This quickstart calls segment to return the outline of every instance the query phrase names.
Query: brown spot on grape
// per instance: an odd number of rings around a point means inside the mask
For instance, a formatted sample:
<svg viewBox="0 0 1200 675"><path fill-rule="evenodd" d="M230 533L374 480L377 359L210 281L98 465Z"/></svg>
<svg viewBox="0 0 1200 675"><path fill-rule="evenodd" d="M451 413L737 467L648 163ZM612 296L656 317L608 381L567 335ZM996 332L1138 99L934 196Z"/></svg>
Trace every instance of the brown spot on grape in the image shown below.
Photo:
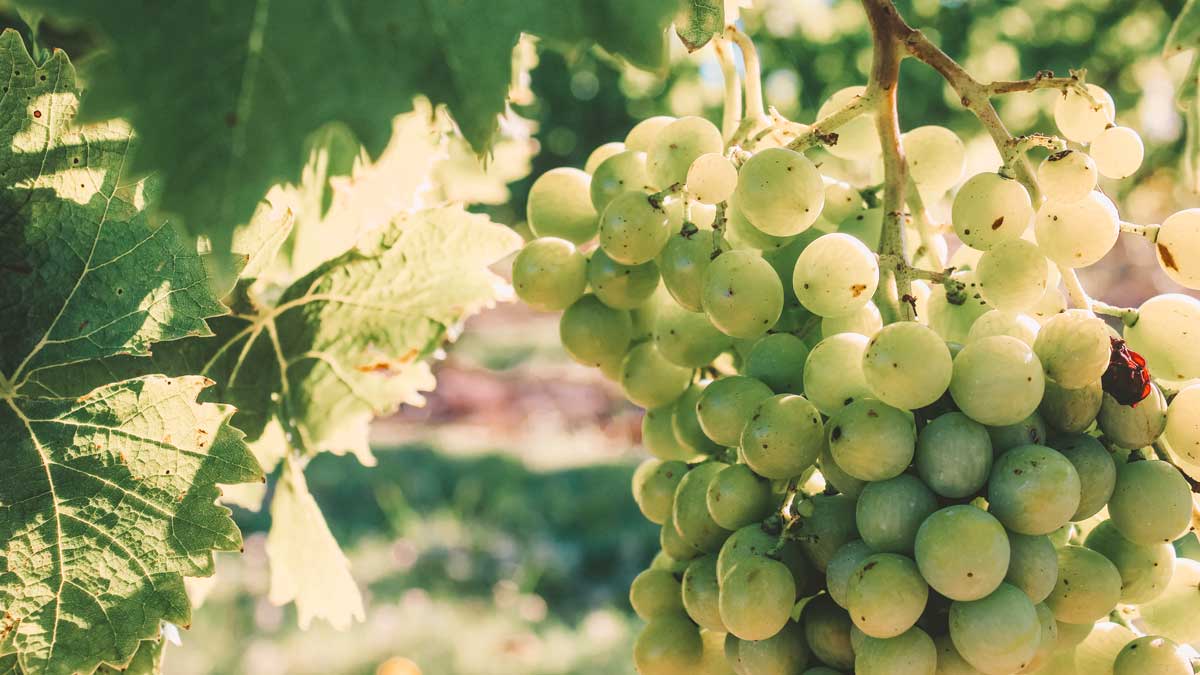
<svg viewBox="0 0 1200 675"><path fill-rule="evenodd" d="M1178 271L1179 269L1173 255L1168 247L1163 244L1159 243L1157 247L1160 258L1164 267L1168 268L1172 270Z"/></svg>
<svg viewBox="0 0 1200 675"><path fill-rule="evenodd" d="M1004 217L1002 216L993 221L991 228L993 230L998 230L1002 226L1004 221Z"/></svg>
<svg viewBox="0 0 1200 675"><path fill-rule="evenodd" d="M864 284L855 284L850 287L853 297L858 297L866 290L867 286Z"/></svg>

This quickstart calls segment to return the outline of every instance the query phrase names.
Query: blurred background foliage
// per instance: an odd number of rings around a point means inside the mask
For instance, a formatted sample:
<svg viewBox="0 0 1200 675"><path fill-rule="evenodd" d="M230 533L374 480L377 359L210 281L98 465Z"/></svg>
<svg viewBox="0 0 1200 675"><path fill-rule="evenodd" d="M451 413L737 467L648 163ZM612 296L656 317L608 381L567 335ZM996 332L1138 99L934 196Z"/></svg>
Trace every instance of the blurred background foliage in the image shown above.
<svg viewBox="0 0 1200 675"><path fill-rule="evenodd" d="M569 363L557 345L557 317L509 305L474 319L438 367L439 386L424 409L407 409L373 427L379 466L367 469L349 458L323 455L307 470L311 490L347 554L368 606L367 622L343 634L317 623L308 633L297 630L294 609L268 603L264 542L268 515L236 511L247 538L245 555L220 557L216 581L202 579L191 588L202 604L180 648L168 651L167 673L335 673L513 675L628 673L635 620L625 598L629 581L649 562L657 546L657 528L642 520L628 493L629 477L644 453L637 447L640 416L602 376ZM922 29L981 80L1018 79L1045 70L1087 69L1087 79L1108 89L1118 105L1117 122L1140 130L1148 157L1135 178L1101 187L1116 197L1127 221L1151 223L1182 207L1200 206L1200 197L1181 188L1182 117L1173 99L1186 62L1159 58L1163 38L1184 0L911 0L897 3L911 24ZM595 146L621 138L637 120L655 114L720 116L722 79L710 46L690 56L675 42L672 68L665 75L636 71L595 50L569 57L522 42L515 59L529 70L519 80L504 135L513 142L494 153L486 180L463 149L456 175L441 177L446 185L472 186L478 209L520 229L527 189L537 175L557 165L581 166ZM842 87L866 82L871 43L860 6L849 0L744 0L741 20L762 54L766 101L790 118L810 123L823 99ZM972 172L996 166L995 150L933 71L908 61L901 79L901 125L944 124L967 139ZM1151 293L1179 290L1159 274L1149 245L1124 238L1108 259L1081 274L1094 295L1119 304L1135 304ZM1007 97L997 103L1004 121L1017 133L1052 130L1053 91ZM75 61L85 61L98 43L85 26L43 24L36 43L66 49ZM871 184L874 167L842 167L828 156L829 168ZM0 0L0 25L31 31L4 0Z"/></svg>

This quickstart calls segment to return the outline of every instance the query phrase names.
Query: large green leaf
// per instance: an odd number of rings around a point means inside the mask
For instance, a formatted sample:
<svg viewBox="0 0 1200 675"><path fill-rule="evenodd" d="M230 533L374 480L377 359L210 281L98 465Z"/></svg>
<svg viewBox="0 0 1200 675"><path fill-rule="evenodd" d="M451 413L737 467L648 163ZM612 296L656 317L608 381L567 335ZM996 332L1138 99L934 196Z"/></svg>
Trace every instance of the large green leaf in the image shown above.
<svg viewBox="0 0 1200 675"><path fill-rule="evenodd" d="M92 119L129 118L143 142L133 168L161 174L164 184L163 208L181 216L191 232L210 235L218 251L227 249L234 227L247 221L266 189L277 183L296 182L305 159L303 139L328 122L344 122L376 157L386 144L394 115L409 109L416 93L448 105L464 134L479 153L489 149L512 76L511 51L523 31L568 49L593 42L641 67L656 69L665 65L665 30L678 8L679 0L297 0L281 3L216 0L209 2L148 2L144 0L30 0L25 3L50 13L73 16L109 36L109 56L95 61L88 80L94 92L83 112Z"/></svg>

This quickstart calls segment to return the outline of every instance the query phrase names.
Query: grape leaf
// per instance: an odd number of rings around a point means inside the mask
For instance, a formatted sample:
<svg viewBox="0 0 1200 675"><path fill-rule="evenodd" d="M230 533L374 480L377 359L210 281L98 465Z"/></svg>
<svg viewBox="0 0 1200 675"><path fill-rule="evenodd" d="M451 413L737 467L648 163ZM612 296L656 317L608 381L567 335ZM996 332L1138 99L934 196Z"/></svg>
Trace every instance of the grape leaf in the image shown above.
<svg viewBox="0 0 1200 675"><path fill-rule="evenodd" d="M83 112L91 119L129 118L143 142L132 168L161 175L164 186L162 209L180 217L192 233L208 235L218 252L228 250L234 228L248 220L262 196L274 184L297 181L304 159L304 139L328 122L346 123L374 158L386 144L394 115L409 109L416 93L448 105L463 133L478 153L489 149L512 77L512 49L523 31L564 49L594 43L640 67L658 69L666 64L665 31L681 0L525 0L519 3L490 0L295 0L285 3L215 0L211 2L145 2L141 0L31 0L22 3L49 13L74 17L108 35L108 58L96 58L88 75L92 92Z"/></svg>
<svg viewBox="0 0 1200 675"><path fill-rule="evenodd" d="M1200 0L1188 0L1181 10L1166 38L1163 50L1163 57L1167 58L1189 50L1200 49Z"/></svg>
<svg viewBox="0 0 1200 675"><path fill-rule="evenodd" d="M159 675L162 671L161 666L166 640L161 638L142 641L133 657L128 664L120 665L104 664L96 671L95 675Z"/></svg>
<svg viewBox="0 0 1200 675"><path fill-rule="evenodd" d="M705 46L713 36L722 33L725 27L725 0L685 0L682 8L675 21L675 29L680 39L691 53Z"/></svg>

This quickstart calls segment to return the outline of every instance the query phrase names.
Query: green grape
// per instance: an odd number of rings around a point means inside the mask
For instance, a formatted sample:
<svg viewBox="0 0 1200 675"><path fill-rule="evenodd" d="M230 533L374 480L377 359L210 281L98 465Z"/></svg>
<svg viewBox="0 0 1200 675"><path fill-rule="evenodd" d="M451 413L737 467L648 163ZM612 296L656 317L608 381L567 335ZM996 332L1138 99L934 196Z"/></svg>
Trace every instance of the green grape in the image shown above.
<svg viewBox="0 0 1200 675"><path fill-rule="evenodd" d="M1167 403L1160 389L1152 383L1150 394L1135 406L1121 405L1109 394L1104 394L1097 420L1100 431L1111 441L1118 446L1131 449L1141 448L1151 444L1165 431L1167 420Z"/></svg>
<svg viewBox="0 0 1200 675"><path fill-rule="evenodd" d="M745 464L736 464L723 469L710 483L707 494L707 504L711 516L719 526L728 530L735 530L752 523L760 521L770 515L774 506L769 481L757 475Z"/></svg>
<svg viewBox="0 0 1200 675"><path fill-rule="evenodd" d="M654 344L649 342L636 345L629 350L621 364L620 383L626 397L635 404L645 408L657 408L677 400L689 386L692 375L692 370L674 364L668 361L659 353Z"/></svg>
<svg viewBox="0 0 1200 675"><path fill-rule="evenodd" d="M1147 360L1149 369L1157 378L1176 381L1200 378L1200 350L1195 348L1195 336L1200 334L1200 300L1185 295L1172 293L1152 297L1138 308L1138 322L1124 329L1124 336L1130 348L1140 354Z"/></svg>
<svg viewBox="0 0 1200 675"><path fill-rule="evenodd" d="M660 545L664 553L677 561L687 562L705 553L683 539L675 526L672 514L664 522L660 531Z"/></svg>
<svg viewBox="0 0 1200 675"><path fill-rule="evenodd" d="M876 638L891 638L902 634L914 625L924 611L928 597L929 588L912 559L901 555L889 553L876 553L863 560L851 575L847 590L847 609L854 624L868 636Z"/></svg>
<svg viewBox="0 0 1200 675"><path fill-rule="evenodd" d="M786 246L793 241L793 236L783 237L770 235L760 230L752 224L744 214L735 201L731 201L727 207L726 212L727 219L724 233L734 249L743 249L747 248L758 249L765 252L778 250Z"/></svg>
<svg viewBox="0 0 1200 675"><path fill-rule="evenodd" d="M744 642L734 635L726 633L725 637L724 646L724 653L726 662L732 669L736 675L751 675L746 669L740 658L740 645Z"/></svg>
<svg viewBox="0 0 1200 675"><path fill-rule="evenodd" d="M660 550L651 561L650 569L666 571L671 573L678 578L686 569L688 561L679 561L672 558L665 552Z"/></svg>
<svg viewBox="0 0 1200 675"><path fill-rule="evenodd" d="M579 245L595 237L597 230L597 213L590 200L590 188L591 176L579 169L560 167L544 172L531 186L528 197L526 216L530 228L537 237L557 237Z"/></svg>
<svg viewBox="0 0 1200 675"><path fill-rule="evenodd" d="M869 302L879 283L879 269L875 254L861 242L849 235L841 233L824 234L807 246L799 256L792 281L798 299L805 308L823 317L844 315L856 311Z"/></svg>
<svg viewBox="0 0 1200 675"><path fill-rule="evenodd" d="M624 143L627 149L644 152L648 152L664 128L678 119L671 116L655 116L642 120L632 127L626 137Z"/></svg>
<svg viewBox="0 0 1200 675"><path fill-rule="evenodd" d="M738 171L732 162L719 152L700 155L692 163L687 172L686 184L689 194L704 204L715 204L728 200L735 190L738 180Z"/></svg>
<svg viewBox="0 0 1200 675"><path fill-rule="evenodd" d="M801 308L792 283L793 274L799 257L810 244L825 233L815 228L811 229L787 239L782 246L771 249L763 250L762 256L774 269L784 289L785 313L789 310L794 309L807 320L811 317L815 320L812 314ZM784 328L780 326L774 330L778 332ZM805 324L801 324L798 328L804 328Z"/></svg>
<svg viewBox="0 0 1200 675"><path fill-rule="evenodd" d="M859 538L857 532L855 522L855 499L844 495L822 495L814 495L810 500L812 507L812 514L801 519L795 529L801 547L812 564L820 571L825 571L834 554L846 543Z"/></svg>
<svg viewBox="0 0 1200 675"><path fill-rule="evenodd" d="M1079 533L1077 527L1072 523L1068 523L1046 536L1050 539L1056 549L1066 545Z"/></svg>
<svg viewBox="0 0 1200 675"><path fill-rule="evenodd" d="M797 395L781 394L766 399L755 407L741 434L741 447L744 460L755 473L771 479L785 479L797 476L814 464L822 446L824 429L819 412L806 398Z"/></svg>
<svg viewBox="0 0 1200 675"><path fill-rule="evenodd" d="M1066 149L1049 155L1039 166L1037 173L1038 183L1046 197L1051 200L1061 202L1074 202L1083 199L1096 187L1098 174L1096 164L1088 154L1080 151Z"/></svg>
<svg viewBox="0 0 1200 675"><path fill-rule="evenodd" d="M670 236L666 211L645 193L631 191L622 193L611 200L600 217L599 234L600 245L611 258L626 265L638 265L651 261L660 253Z"/></svg>
<svg viewBox="0 0 1200 675"><path fill-rule="evenodd" d="M633 333L632 318L629 312L610 308L592 294L586 294L565 310L560 320L560 340L568 355L581 364L596 367L623 358L629 348Z"/></svg>
<svg viewBox="0 0 1200 675"><path fill-rule="evenodd" d="M1127 127L1111 126L1100 133L1090 144L1089 151L1094 160L1099 174L1111 179L1120 180L1133 175L1141 166L1145 152L1144 145L1141 138L1136 131Z"/></svg>
<svg viewBox="0 0 1200 675"><path fill-rule="evenodd" d="M1006 527L1015 532L1032 535L1049 534L1069 521L1079 506L1081 491L1080 478L1073 465L1065 456L1050 448L1033 444L1016 447L996 459L988 485L989 510Z"/></svg>
<svg viewBox="0 0 1200 675"><path fill-rule="evenodd" d="M533 240L525 245L514 259L512 271L513 286L518 297L528 305L544 311L557 311L567 308L582 296L587 285L587 258L570 242L559 238L546 237Z"/></svg>
<svg viewBox="0 0 1200 675"><path fill-rule="evenodd" d="M830 597L823 595L815 598L805 606L803 612L804 640L813 654L821 662L837 668L846 669L854 668L854 653L850 639L851 621L847 612L832 601Z"/></svg>
<svg viewBox="0 0 1200 675"><path fill-rule="evenodd" d="M962 412L974 420L987 425L1002 426L1020 422L1036 410L1044 390L1044 378L1040 362L1030 347L1016 338L1005 336L994 336L968 344L955 356L950 387L951 396Z"/></svg>
<svg viewBox="0 0 1200 675"><path fill-rule="evenodd" d="M1024 535L1013 532L1007 532L1010 553L1008 567L1003 580L1023 591L1033 603L1042 603L1053 591L1058 575L1057 550L1047 535Z"/></svg>
<svg viewBox="0 0 1200 675"><path fill-rule="evenodd" d="M1175 549L1170 543L1163 543L1144 545L1132 542L1125 538L1110 521L1106 520L1098 524L1088 535L1084 543L1085 546L1100 553L1110 560L1118 570L1122 580L1121 601L1130 604L1139 604L1152 600L1164 591L1172 576L1176 556Z"/></svg>
<svg viewBox="0 0 1200 675"><path fill-rule="evenodd" d="M1058 647L1058 625L1050 608L1044 604L1036 604L1035 609L1038 616L1040 628L1040 638L1037 649L1032 657L1025 667L1022 672L1036 672L1044 665L1048 663Z"/></svg>
<svg viewBox="0 0 1200 675"><path fill-rule="evenodd" d="M965 165L965 146L957 134L942 126L928 125L915 128L903 134L901 138L911 176L923 197L928 200L937 199L961 180Z"/></svg>
<svg viewBox="0 0 1200 675"><path fill-rule="evenodd" d="M1058 577L1054 589L1045 601L1053 611L1058 620L1069 623L1084 623L1097 621L1110 613L1121 599L1122 581L1118 570L1105 556L1088 548L1071 544L1058 549Z"/></svg>
<svg viewBox="0 0 1200 675"><path fill-rule="evenodd" d="M1055 123L1065 138L1079 143L1087 143L1093 140L1107 127L1113 123L1115 116L1115 106L1111 97L1103 88L1093 84L1085 85L1090 96L1085 96L1072 89L1068 89L1056 101L1053 113Z"/></svg>
<svg viewBox="0 0 1200 675"><path fill-rule="evenodd" d="M646 153L626 150L613 155L604 160L593 173L590 188L590 199L597 212L602 212L616 196L628 191L647 193L653 191L646 169Z"/></svg>
<svg viewBox="0 0 1200 675"><path fill-rule="evenodd" d="M980 671L968 663L957 651L949 634L937 637L934 641L937 652L937 664L933 675L983 675Z"/></svg>
<svg viewBox="0 0 1200 675"><path fill-rule="evenodd" d="M748 675L793 675L800 672L810 660L809 646L804 641L804 629L795 622L788 621L778 633L766 639L755 641L742 641L739 646L738 654L740 662Z"/></svg>
<svg viewBox="0 0 1200 675"><path fill-rule="evenodd" d="M956 304L949 299L944 288L940 286L931 292L924 315L930 328L934 329L946 342L967 344L970 331L976 321L993 308L982 297L975 273L969 270L953 272L952 278L964 285L961 304Z"/></svg>
<svg viewBox="0 0 1200 675"><path fill-rule="evenodd" d="M856 507L856 525L863 540L875 551L912 554L918 529L937 509L937 500L934 494L920 479L908 474L902 474L891 479L867 484L859 495Z"/></svg>
<svg viewBox="0 0 1200 675"><path fill-rule="evenodd" d="M1129 462L1118 467L1116 482L1108 507L1110 518L1121 534L1133 542L1146 545L1172 541L1182 535L1190 526L1192 507L1191 490L1179 471L1169 463L1158 460Z"/></svg>
<svg viewBox="0 0 1200 675"><path fill-rule="evenodd" d="M973 176L962 185L953 201L951 218L956 234L966 245L985 252L1000 242L1019 238L1033 218L1034 213L1029 193L1019 182L995 173L984 172Z"/></svg>
<svg viewBox="0 0 1200 675"><path fill-rule="evenodd" d="M1034 605L1022 591L1008 583L1001 583L992 593L983 598L969 601L956 601L951 604L949 616L949 630L954 646L962 657L975 668L990 675L1006 675L1022 670L1035 655L1041 638L1041 623Z"/></svg>
<svg viewBox="0 0 1200 675"><path fill-rule="evenodd" d="M846 332L857 333L869 337L873 336L883 327L881 315L877 306L872 302L868 302L857 310L846 315L831 317L823 317L821 321L821 333L823 337L830 337L837 334Z"/></svg>
<svg viewBox="0 0 1200 675"><path fill-rule="evenodd" d="M1095 623L1075 624L1066 623L1058 621L1058 645L1059 651L1071 651L1088 637L1095 626Z"/></svg>
<svg viewBox="0 0 1200 675"><path fill-rule="evenodd" d="M915 427L910 414L872 399L863 399L845 406L830 419L828 436L831 453L838 466L851 475L862 480L873 481L885 480L899 475L908 467L914 457L916 441Z"/></svg>
<svg viewBox="0 0 1200 675"><path fill-rule="evenodd" d="M811 161L801 154L785 148L768 148L753 155L741 167L734 196L744 214L754 226L764 233L776 236L788 236L797 234L809 228L820 214L824 204L825 190L821 175Z"/></svg>
<svg viewBox="0 0 1200 675"><path fill-rule="evenodd" d="M919 477L938 495L953 499L963 498L977 493L987 481L993 460L993 452L990 439L986 428L959 412L951 412L939 416L924 427L919 434L915 454L915 464Z"/></svg>
<svg viewBox="0 0 1200 675"><path fill-rule="evenodd" d="M1200 537L1193 531L1186 534L1182 537L1173 542L1173 546L1176 550L1177 556L1200 561Z"/></svg>
<svg viewBox="0 0 1200 675"><path fill-rule="evenodd" d="M693 560L688 566L682 578L682 603L689 617L703 628L723 632L727 632L721 620L718 603L719 591L716 562L718 557L714 554L709 554Z"/></svg>
<svg viewBox="0 0 1200 675"><path fill-rule="evenodd" d="M1193 290L1200 288L1200 249L1200 208L1184 209L1165 219L1160 227L1156 241L1157 258L1163 271L1175 282Z"/></svg>
<svg viewBox="0 0 1200 675"><path fill-rule="evenodd" d="M1014 448L1022 445L1035 444L1040 445L1045 443L1047 436L1047 427L1041 416L1036 411L1023 420L1011 425L987 427L994 454L998 456Z"/></svg>
<svg viewBox="0 0 1200 675"><path fill-rule="evenodd" d="M836 142L826 148L830 154L843 159L855 161L864 161L878 158L881 153L881 144L875 126L874 115L861 114L832 130L837 134ZM862 86L850 86L833 93L819 109L815 119L820 120L846 106L857 97L862 96L867 89Z"/></svg>
<svg viewBox="0 0 1200 675"><path fill-rule="evenodd" d="M861 193L855 187L844 181L823 176L825 194L824 205L821 217L831 223L838 223L866 209Z"/></svg>
<svg viewBox="0 0 1200 675"><path fill-rule="evenodd" d="M685 116L663 127L654 138L647 155L646 164L648 174L653 184L660 188L666 188L674 184L684 184L688 177L688 170L695 160L701 156L710 153L720 154L724 149L724 141L719 130L709 120L696 116Z"/></svg>
<svg viewBox="0 0 1200 675"><path fill-rule="evenodd" d="M682 539L703 552L718 552L730 532L720 526L712 519L707 506L707 494L709 485L719 472L729 465L715 461L706 461L692 468L679 483L676 491L672 512L672 520L678 533Z"/></svg>
<svg viewBox="0 0 1200 675"><path fill-rule="evenodd" d="M1136 637L1132 631L1124 626L1107 621L1096 623L1090 633L1076 649L1076 667L1080 675L1112 675L1115 659L1122 648Z"/></svg>
<svg viewBox="0 0 1200 675"><path fill-rule="evenodd" d="M928 327L913 321L902 321L886 326L871 338L863 358L862 368L866 382L876 397L891 406L906 409L916 409L932 404L945 392L950 382L953 366L949 350L940 336Z"/></svg>
<svg viewBox="0 0 1200 675"><path fill-rule="evenodd" d="M822 413L832 416L845 406L872 395L861 366L868 342L867 336L851 333L843 333L821 340L809 353L803 369L803 390L809 394L810 400Z"/></svg>
<svg viewBox="0 0 1200 675"><path fill-rule="evenodd" d="M587 263L586 274L587 280L596 296L607 305L616 309L632 309L639 306L648 300L658 287L659 275L657 265L652 261L637 265L624 265L613 260L601 249L596 249Z"/></svg>
<svg viewBox="0 0 1200 675"><path fill-rule="evenodd" d="M992 309L979 316L972 324L968 332L965 343L971 343L987 337L999 335L1005 335L1016 338L1029 345L1033 346L1040 328L1039 323L1027 314Z"/></svg>
<svg viewBox="0 0 1200 675"><path fill-rule="evenodd" d="M1072 268L1085 267L1097 262L1111 250L1119 235L1119 215L1113 202L1098 191L1093 191L1079 201L1068 203L1047 201L1038 210L1034 220L1035 233L1038 246L1046 257L1062 266Z"/></svg>
<svg viewBox="0 0 1200 675"><path fill-rule="evenodd" d="M732 447L739 445L743 429L757 406L772 395L772 391L766 384L754 378L741 375L733 375L713 381L705 390L697 404L697 413L701 427L706 435L721 446Z"/></svg>
<svg viewBox="0 0 1200 675"><path fill-rule="evenodd" d="M762 556L749 556L738 561L722 579L719 602L721 619L731 633L743 640L764 640L778 634L788 622L796 594L796 588L791 571L781 562Z"/></svg>
<svg viewBox="0 0 1200 675"><path fill-rule="evenodd" d="M828 443L824 443L818 459L818 466L825 482L839 493L852 497L858 496L867 483L848 474L837 465L830 452Z"/></svg>
<svg viewBox="0 0 1200 675"><path fill-rule="evenodd" d="M956 505L939 510L927 518L920 526L915 538L915 559L922 575L935 590L953 600L977 600L993 592L1004 579L1010 562L1010 545L1004 529L996 518L981 509L971 505Z"/></svg>
<svg viewBox="0 0 1200 675"><path fill-rule="evenodd" d="M721 451L722 447L711 441L703 431L698 420L696 408L698 402L710 381L704 380L691 385L675 403L675 409L672 416L672 428L676 438L682 446L689 449L696 455L712 455Z"/></svg>
<svg viewBox="0 0 1200 675"><path fill-rule="evenodd" d="M1073 434L1080 433L1090 428L1099 413L1104 395L1101 384L1098 380L1078 389L1066 389L1051 379L1047 379L1042 401L1039 405L1039 413L1049 427L1058 433Z"/></svg>
<svg viewBox="0 0 1200 675"><path fill-rule="evenodd" d="M1048 280L1048 262L1036 245L1023 239L1014 239L996 243L980 257L976 274L983 299L998 309L1018 312L1026 310L1036 304L1046 292Z"/></svg>
<svg viewBox="0 0 1200 675"><path fill-rule="evenodd" d="M647 569L636 576L631 584L629 594L630 603L638 617L646 621L650 621L661 616L676 614L683 611L680 580L673 574L665 570Z"/></svg>
<svg viewBox="0 0 1200 675"><path fill-rule="evenodd" d="M713 251L712 232L703 230L688 235L676 233L671 235L658 260L659 268L665 288L680 306L692 312L702 312L701 302L703 283L703 276L712 259L711 255Z"/></svg>
<svg viewBox="0 0 1200 675"><path fill-rule="evenodd" d="M680 444L674 433L673 426L674 405L669 405L659 408L646 410L642 422L642 442L646 449L655 457L663 461L678 460L687 461L692 459L696 456L691 450Z"/></svg>
<svg viewBox="0 0 1200 675"><path fill-rule="evenodd" d="M632 343L639 343L653 339L653 334L658 315L663 307L671 300L661 285L647 301L630 311L632 322Z"/></svg>
<svg viewBox="0 0 1200 675"><path fill-rule="evenodd" d="M1187 461L1193 463L1200 462L1200 385L1191 385L1181 390L1172 400L1167 411L1167 421L1163 434L1171 449Z"/></svg>
<svg viewBox="0 0 1200 675"><path fill-rule="evenodd" d="M838 605L844 608L848 606L848 590L851 577L863 561L876 552L864 541L856 539L841 545L829 560L826 569L826 589L831 599Z"/></svg>
<svg viewBox="0 0 1200 675"><path fill-rule="evenodd" d="M689 368L700 368L708 365L725 350L731 346L731 339L715 328L704 314L689 311L672 302L666 302L659 307L653 331L654 343L662 357L673 364Z"/></svg>
<svg viewBox="0 0 1200 675"><path fill-rule="evenodd" d="M902 634L892 638L882 639L866 636L860 648L856 653L854 672L858 675L934 675L937 664L937 650L929 634L914 626Z"/></svg>
<svg viewBox="0 0 1200 675"><path fill-rule="evenodd" d="M634 473L633 480L633 495L641 511L650 521L661 525L671 512L675 490L679 482L687 471L687 465L677 460L664 461L653 458L642 462Z"/></svg>
<svg viewBox="0 0 1200 675"><path fill-rule="evenodd" d="M785 333L774 333L762 337L755 341L744 361L742 370L743 374L761 381L777 394L789 393L799 394L804 392L804 376L810 351L804 341L793 335Z"/></svg>
<svg viewBox="0 0 1200 675"><path fill-rule="evenodd" d="M1075 389L1089 386L1097 382L1107 369L1111 358L1110 334L1106 324L1086 310L1070 310L1052 317L1043 324L1034 345L1034 350L1044 369L1047 376L1064 388Z"/></svg>
<svg viewBox="0 0 1200 675"><path fill-rule="evenodd" d="M873 251L878 249L883 227L883 209L877 207L863 210L839 222L837 232L852 236Z"/></svg>
<svg viewBox="0 0 1200 675"><path fill-rule="evenodd" d="M769 531L761 524L751 524L738 529L724 543L718 555L717 568L718 579L723 580L733 566L746 557L765 556L772 552L791 571L798 588L803 587L812 575L808 564L798 543L790 539L780 540L779 530Z"/></svg>
<svg viewBox="0 0 1200 675"><path fill-rule="evenodd" d="M649 622L643 629L635 641L633 654L635 666L640 675L693 675L702 658L703 646L699 632L694 624L685 616L681 614L661 616Z"/></svg>
<svg viewBox="0 0 1200 675"><path fill-rule="evenodd" d="M694 671L695 675L737 675L726 659L724 645L728 634L723 631L716 631L703 628L699 631L703 646L702 658L698 668Z"/></svg>
<svg viewBox="0 0 1200 675"><path fill-rule="evenodd" d="M759 256L743 251L729 251L714 259L705 272L701 299L704 311L715 326L723 332L735 338L750 339L763 335L779 318L783 307L783 294L782 285L770 265Z"/></svg>
<svg viewBox="0 0 1200 675"><path fill-rule="evenodd" d="M1156 598L1139 606L1138 610L1142 624L1148 632L1164 636L1177 642L1192 644L1200 640L1200 622L1196 621L1197 614L1200 610L1200 593L1196 593L1200 585L1200 562L1185 558L1177 558L1171 578L1165 590Z"/></svg>
<svg viewBox="0 0 1200 675"><path fill-rule="evenodd" d="M1113 671L1114 675L1190 675L1194 672L1190 661L1181 651L1179 645L1165 638L1157 636L1144 636L1133 640L1123 647L1115 659Z"/></svg>
<svg viewBox="0 0 1200 675"><path fill-rule="evenodd" d="M1116 467L1110 454L1094 437L1084 434L1069 434L1055 437L1050 444L1072 463L1080 479L1081 491L1080 503L1071 520L1076 522L1087 519L1099 512L1108 502L1112 495L1116 480Z"/></svg>
<svg viewBox="0 0 1200 675"><path fill-rule="evenodd" d="M608 142L596 147L589 155L585 163L584 172L590 174L594 174L596 170L603 161L614 155L626 151L625 143L617 141L618 142Z"/></svg>

